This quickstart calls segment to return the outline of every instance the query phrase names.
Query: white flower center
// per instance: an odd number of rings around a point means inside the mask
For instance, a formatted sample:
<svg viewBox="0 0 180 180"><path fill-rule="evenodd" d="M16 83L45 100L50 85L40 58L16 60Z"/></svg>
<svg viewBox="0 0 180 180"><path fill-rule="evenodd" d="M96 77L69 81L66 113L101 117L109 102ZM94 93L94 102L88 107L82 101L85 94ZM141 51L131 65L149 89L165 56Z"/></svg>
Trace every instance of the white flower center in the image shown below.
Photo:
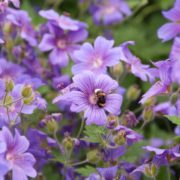
<svg viewBox="0 0 180 180"><path fill-rule="evenodd" d="M102 59L98 57L99 58L96 58L93 62L93 68L97 68L101 67L103 63Z"/></svg>

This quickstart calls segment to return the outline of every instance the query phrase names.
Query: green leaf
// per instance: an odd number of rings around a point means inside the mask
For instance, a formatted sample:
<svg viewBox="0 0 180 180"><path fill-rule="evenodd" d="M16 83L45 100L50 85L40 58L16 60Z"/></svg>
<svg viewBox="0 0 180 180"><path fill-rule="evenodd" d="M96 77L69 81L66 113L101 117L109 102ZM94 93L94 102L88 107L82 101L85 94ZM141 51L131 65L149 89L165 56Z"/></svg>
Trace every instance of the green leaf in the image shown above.
<svg viewBox="0 0 180 180"><path fill-rule="evenodd" d="M134 162L138 160L142 155L144 153L144 149L143 151L142 147L147 145L149 143L146 141L140 141L142 142L138 142L129 147L125 155L124 155L119 159L124 160L128 162Z"/></svg>
<svg viewBox="0 0 180 180"><path fill-rule="evenodd" d="M64 155L60 152L58 151L60 150L53 150L52 155L53 153L53 159L52 157L51 161L59 162L64 164L65 160L65 159Z"/></svg>
<svg viewBox="0 0 180 180"><path fill-rule="evenodd" d="M102 135L105 134L106 129L105 131L104 127L99 126L95 125L90 125L92 126L86 126L85 129L84 134L86 135L85 140L86 138L86 141L94 143L97 143L102 141L101 138Z"/></svg>
<svg viewBox="0 0 180 180"><path fill-rule="evenodd" d="M85 165L87 166L76 169L76 172L86 177L90 175L92 173L96 172L96 168L92 167L93 166Z"/></svg>
<svg viewBox="0 0 180 180"><path fill-rule="evenodd" d="M180 126L180 118L176 116L167 116L166 114L165 118L166 117L173 123L179 126Z"/></svg>

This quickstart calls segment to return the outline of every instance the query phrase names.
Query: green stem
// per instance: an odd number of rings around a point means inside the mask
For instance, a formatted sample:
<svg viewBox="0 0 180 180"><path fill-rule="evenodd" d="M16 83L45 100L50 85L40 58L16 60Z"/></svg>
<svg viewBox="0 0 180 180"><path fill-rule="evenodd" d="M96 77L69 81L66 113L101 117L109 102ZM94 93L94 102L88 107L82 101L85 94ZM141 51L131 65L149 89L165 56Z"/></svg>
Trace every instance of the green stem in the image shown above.
<svg viewBox="0 0 180 180"><path fill-rule="evenodd" d="M78 166L89 162L86 158L85 160L78 162L70 164L68 165L71 166Z"/></svg>
<svg viewBox="0 0 180 180"><path fill-rule="evenodd" d="M79 138L81 134L84 127L84 124L85 120L83 119L82 118L80 128L77 134L76 138Z"/></svg>
<svg viewBox="0 0 180 180"><path fill-rule="evenodd" d="M171 177L170 168L171 167L167 166L167 180L171 180Z"/></svg>

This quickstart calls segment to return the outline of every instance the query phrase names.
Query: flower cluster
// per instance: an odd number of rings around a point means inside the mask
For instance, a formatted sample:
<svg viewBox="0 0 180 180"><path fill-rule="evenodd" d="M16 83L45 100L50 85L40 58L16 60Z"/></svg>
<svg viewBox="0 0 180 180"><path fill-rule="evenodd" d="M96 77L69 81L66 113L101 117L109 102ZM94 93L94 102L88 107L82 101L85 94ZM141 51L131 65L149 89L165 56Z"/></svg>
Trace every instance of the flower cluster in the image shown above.
<svg viewBox="0 0 180 180"><path fill-rule="evenodd" d="M118 0L82 0L74 3L74 7L69 8L69 2L63 1L56 2L44 1L44 9L40 8L38 2L21 2L17 0L1 0L0 5L0 127L0 180L10 179L15 180L40 179L77 179L98 180L103 179L108 180L119 179L123 180L134 179L139 180L146 177L153 179L163 179L162 174L166 174L169 179L173 176L179 178L180 140L180 75L179 71L180 65L180 0L176 0L173 8L162 13L165 18L172 21L157 29L157 36L165 42L173 39L173 45L165 60L151 61L145 63L143 56L134 49L138 46L138 42L130 39L122 42L117 34L121 31L121 27L125 26L135 18L133 26L144 18L139 18L139 12L146 16L151 9L151 4L142 2L137 5L134 1ZM143 9L150 6L146 13ZM73 14L73 8L77 11Z"/></svg>

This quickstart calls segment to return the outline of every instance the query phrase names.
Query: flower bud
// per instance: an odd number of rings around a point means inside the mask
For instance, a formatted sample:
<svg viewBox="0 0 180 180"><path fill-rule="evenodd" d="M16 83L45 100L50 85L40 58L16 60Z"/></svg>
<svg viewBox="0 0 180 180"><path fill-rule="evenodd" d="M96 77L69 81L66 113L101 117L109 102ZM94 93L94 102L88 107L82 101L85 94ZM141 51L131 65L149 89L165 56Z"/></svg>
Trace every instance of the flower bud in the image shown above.
<svg viewBox="0 0 180 180"><path fill-rule="evenodd" d="M14 83L13 80L8 80L10 81L6 81L5 85L6 83L6 92L11 92L12 91L14 87Z"/></svg>
<svg viewBox="0 0 180 180"><path fill-rule="evenodd" d="M52 133L57 132L58 128L58 126L57 122L53 119L49 120L47 122L47 128L50 133Z"/></svg>
<svg viewBox="0 0 180 180"><path fill-rule="evenodd" d="M138 85L134 85L132 86L127 90L127 94L125 95L127 95L127 99L132 101L136 100L139 96L140 94L140 89L136 86Z"/></svg>
<svg viewBox="0 0 180 180"><path fill-rule="evenodd" d="M153 164L146 166L145 169L145 174L147 177L151 177L151 178L156 176L157 174L157 167Z"/></svg>
<svg viewBox="0 0 180 180"><path fill-rule="evenodd" d="M156 97L152 97L148 99L147 99L145 103L144 102L144 106L153 106L156 102Z"/></svg>
<svg viewBox="0 0 180 180"><path fill-rule="evenodd" d="M145 107L143 111L143 114L142 114L144 121L148 121L148 122L153 120L154 118L154 112L152 107Z"/></svg>
<svg viewBox="0 0 180 180"><path fill-rule="evenodd" d="M63 142L63 144L65 148L65 149L69 150L73 149L74 145L74 141L73 138L72 138L69 136L68 136L64 138L62 144Z"/></svg>
<svg viewBox="0 0 180 180"><path fill-rule="evenodd" d="M99 151L97 150L92 150L88 152L87 155L87 159L89 162L95 164L93 163L97 163L102 159Z"/></svg>
<svg viewBox="0 0 180 180"><path fill-rule="evenodd" d="M6 105L10 105L9 106L13 103L13 98L9 95L8 94L5 98L4 104Z"/></svg>
<svg viewBox="0 0 180 180"><path fill-rule="evenodd" d="M108 123L107 127L110 129L112 129L118 125L118 117L113 115L109 115L107 121L108 119Z"/></svg>
<svg viewBox="0 0 180 180"><path fill-rule="evenodd" d="M33 99L34 101L34 96L29 96L31 97L25 98L23 100L24 104L28 104L32 103Z"/></svg>
<svg viewBox="0 0 180 180"><path fill-rule="evenodd" d="M132 111L127 111L126 113L122 115L122 120L121 118L122 122L122 123L124 126L133 127L137 125L138 121L135 115Z"/></svg>
<svg viewBox="0 0 180 180"><path fill-rule="evenodd" d="M126 136L125 138L126 134L125 131L121 130L123 131L119 131L117 135L115 135L114 140L114 142L118 145L124 145L126 142Z"/></svg>
<svg viewBox="0 0 180 180"><path fill-rule="evenodd" d="M179 97L178 92L177 94L176 92L172 94L170 98L170 101L172 105L175 105L178 99L178 95Z"/></svg>
<svg viewBox="0 0 180 180"><path fill-rule="evenodd" d="M33 93L32 88L31 86L25 86L22 91L22 96L26 98L30 97L32 94Z"/></svg>
<svg viewBox="0 0 180 180"><path fill-rule="evenodd" d="M121 77L122 73L123 75L124 69L122 62L119 62L117 65L113 66L110 70L112 75L117 78Z"/></svg>

